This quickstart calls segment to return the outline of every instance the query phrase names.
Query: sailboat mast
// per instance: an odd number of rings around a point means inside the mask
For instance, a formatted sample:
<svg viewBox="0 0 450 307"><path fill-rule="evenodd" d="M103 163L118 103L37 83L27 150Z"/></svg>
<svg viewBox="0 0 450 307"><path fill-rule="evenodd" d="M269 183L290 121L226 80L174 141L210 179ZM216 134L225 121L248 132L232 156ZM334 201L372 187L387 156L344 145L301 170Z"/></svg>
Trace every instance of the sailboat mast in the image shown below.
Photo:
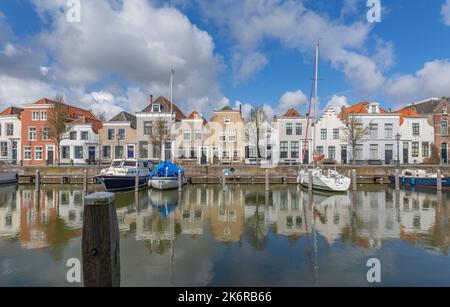
<svg viewBox="0 0 450 307"><path fill-rule="evenodd" d="M175 122L173 119L173 78L174 72L175 72L173 68L171 68L170 81L170 125L170 131L171 151L171 158L172 164L174 161L174 145L172 132L172 128Z"/></svg>
<svg viewBox="0 0 450 307"><path fill-rule="evenodd" d="M316 152L316 126L317 122L318 106L318 71L319 51L319 45L318 43L316 47L315 58L315 67L314 80L315 84L314 88L315 92L314 105L314 118L313 122L314 126L313 127L313 153Z"/></svg>

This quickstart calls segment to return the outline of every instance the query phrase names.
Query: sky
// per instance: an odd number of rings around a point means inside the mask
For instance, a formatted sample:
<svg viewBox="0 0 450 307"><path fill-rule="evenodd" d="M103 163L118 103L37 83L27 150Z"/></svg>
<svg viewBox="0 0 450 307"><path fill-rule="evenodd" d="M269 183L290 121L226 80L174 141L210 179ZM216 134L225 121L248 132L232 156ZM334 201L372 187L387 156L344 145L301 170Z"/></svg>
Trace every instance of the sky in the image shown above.
<svg viewBox="0 0 450 307"><path fill-rule="evenodd" d="M43 97L52 98L62 93L68 103L89 109L108 118L123 110L133 113L142 110L148 102L148 96L170 96L170 69L175 69L173 94L174 101L187 115L194 110L208 117L217 109L227 105L234 107L242 106L246 115L252 107L263 106L269 115L283 115L290 107L307 114L313 74L315 45L320 44L318 92L321 110L330 105L336 109L363 101L378 101L387 109L394 109L431 97L450 96L450 0L381 0L380 22L370 22L367 16L373 5L368 6L367 0L125 0L0 0L0 108L32 103Z"/></svg>

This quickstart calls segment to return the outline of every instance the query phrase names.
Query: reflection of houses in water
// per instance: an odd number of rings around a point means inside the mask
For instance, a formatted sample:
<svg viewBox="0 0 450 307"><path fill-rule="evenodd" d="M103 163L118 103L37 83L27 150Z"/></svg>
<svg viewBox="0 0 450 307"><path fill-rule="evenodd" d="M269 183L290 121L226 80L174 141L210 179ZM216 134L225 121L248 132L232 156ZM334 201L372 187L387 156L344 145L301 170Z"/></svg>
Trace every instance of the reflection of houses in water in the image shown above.
<svg viewBox="0 0 450 307"><path fill-rule="evenodd" d="M54 195L58 195L59 201L59 210L58 208L59 217L65 221L65 225L70 229L81 229L83 225L83 196L82 191L66 190L56 191L58 190L47 190L44 192L47 196L47 201L50 200L52 204L55 201L53 199Z"/></svg>
<svg viewBox="0 0 450 307"><path fill-rule="evenodd" d="M136 221L137 215L135 210L134 209L130 210L130 208L126 207L122 207L124 208L119 208L116 210L117 214L118 223L120 232L127 232L131 230L131 224L135 223Z"/></svg>
<svg viewBox="0 0 450 307"><path fill-rule="evenodd" d="M205 223L209 217L209 205L213 199L214 189L203 188L199 187L190 187L185 189L183 196L181 207L177 208L175 215L176 220L180 223L182 234L191 235L194 239L199 235L203 235L203 231Z"/></svg>
<svg viewBox="0 0 450 307"><path fill-rule="evenodd" d="M18 235L20 231L20 206L17 205L17 193L15 187L4 187L0 188L0 237L14 237Z"/></svg>

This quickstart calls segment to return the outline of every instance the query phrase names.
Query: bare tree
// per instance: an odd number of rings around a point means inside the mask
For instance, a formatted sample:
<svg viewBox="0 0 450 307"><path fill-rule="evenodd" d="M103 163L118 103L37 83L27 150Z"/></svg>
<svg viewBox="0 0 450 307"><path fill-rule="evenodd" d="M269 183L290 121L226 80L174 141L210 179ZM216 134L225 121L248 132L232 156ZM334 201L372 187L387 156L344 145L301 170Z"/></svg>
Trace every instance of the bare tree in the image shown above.
<svg viewBox="0 0 450 307"><path fill-rule="evenodd" d="M425 159L424 158L424 163L426 164L433 165L437 165L441 164L441 159L439 151L439 149L434 143L432 144L431 145L431 155Z"/></svg>
<svg viewBox="0 0 450 307"><path fill-rule="evenodd" d="M163 156L162 151L164 144L169 141L171 136L167 121L165 121L165 120L161 118L153 122L153 127L151 132L149 136L149 140L154 147L156 148L156 152L160 152L160 157L158 158L162 159Z"/></svg>
<svg viewBox="0 0 450 307"><path fill-rule="evenodd" d="M63 95L59 94L54 98L55 103L54 103L48 115L48 121L51 139L56 143L57 149L57 153L56 157L57 165L59 165L60 161L60 147L61 141L65 139L68 131L71 129L67 124L69 119L69 113L67 105L64 104L64 99Z"/></svg>
<svg viewBox="0 0 450 307"><path fill-rule="evenodd" d="M249 142L254 141L256 146L257 158L257 164L259 165L262 158L260 144L270 130L267 124L268 120L267 114L263 106L256 106L258 107L253 107L247 119L246 132L246 138Z"/></svg>
<svg viewBox="0 0 450 307"><path fill-rule="evenodd" d="M347 114L345 111L345 108L342 108L342 120L345 126L342 130L343 130L341 141L348 143L352 150L352 164L356 164L356 159L355 155L356 151L356 147L364 137L369 133L370 126L364 127L362 122L360 118L351 114Z"/></svg>

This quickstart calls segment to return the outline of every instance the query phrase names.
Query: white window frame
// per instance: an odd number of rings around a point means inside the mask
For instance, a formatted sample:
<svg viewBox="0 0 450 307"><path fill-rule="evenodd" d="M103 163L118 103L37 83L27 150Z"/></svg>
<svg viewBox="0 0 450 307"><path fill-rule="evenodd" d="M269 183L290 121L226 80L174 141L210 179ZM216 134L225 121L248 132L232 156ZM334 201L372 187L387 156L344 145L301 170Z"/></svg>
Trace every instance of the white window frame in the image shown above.
<svg viewBox="0 0 450 307"><path fill-rule="evenodd" d="M36 127L28 127L28 137L29 141L36 141L37 139L37 131ZM34 136L32 139L31 136L31 129L34 129Z"/></svg>
<svg viewBox="0 0 450 307"><path fill-rule="evenodd" d="M27 161L31 161L32 159L32 147L30 146L25 146L24 149L24 160ZM29 154L29 158L27 158L27 154Z"/></svg>
<svg viewBox="0 0 450 307"><path fill-rule="evenodd" d="M225 117L224 120L224 124L226 125L230 125L231 123L231 118L227 117Z"/></svg>
<svg viewBox="0 0 450 307"><path fill-rule="evenodd" d="M43 147L41 146L37 146L35 147L34 148L34 156L36 161L41 161L45 160L43 158ZM41 158L38 158L38 149L40 149Z"/></svg>
<svg viewBox="0 0 450 307"><path fill-rule="evenodd" d="M49 141L51 139L50 136L50 128L48 127L42 127L42 140L45 141ZM46 130L44 129L48 129L48 138L45 138L45 134L46 135L44 131Z"/></svg>
<svg viewBox="0 0 450 307"><path fill-rule="evenodd" d="M6 123L5 126L6 136L13 136L14 134L14 123ZM9 127L10 125L12 128L13 129L8 129ZM12 131L12 133L7 133L10 131ZM0 130L1 132L1 128L0 126Z"/></svg>
<svg viewBox="0 0 450 307"><path fill-rule="evenodd" d="M88 141L89 139L89 131L81 131L80 134L80 140L83 141ZM87 135L86 136L86 139L83 139L83 134Z"/></svg>
<svg viewBox="0 0 450 307"><path fill-rule="evenodd" d="M189 130L183 130L183 141L191 141L191 131ZM188 136L188 138L185 137Z"/></svg>
<svg viewBox="0 0 450 307"><path fill-rule="evenodd" d="M7 158L8 156L8 142L4 141L0 142L0 156L3 158ZM5 145L5 150L3 153L2 148L3 150L2 145Z"/></svg>
<svg viewBox="0 0 450 307"><path fill-rule="evenodd" d="M40 111L32 111L32 121L39 121L40 119ZM38 116L35 116L36 115Z"/></svg>
<svg viewBox="0 0 450 307"><path fill-rule="evenodd" d="M47 121L48 117L47 115L47 111L41 111L40 114L40 119L43 121Z"/></svg>

